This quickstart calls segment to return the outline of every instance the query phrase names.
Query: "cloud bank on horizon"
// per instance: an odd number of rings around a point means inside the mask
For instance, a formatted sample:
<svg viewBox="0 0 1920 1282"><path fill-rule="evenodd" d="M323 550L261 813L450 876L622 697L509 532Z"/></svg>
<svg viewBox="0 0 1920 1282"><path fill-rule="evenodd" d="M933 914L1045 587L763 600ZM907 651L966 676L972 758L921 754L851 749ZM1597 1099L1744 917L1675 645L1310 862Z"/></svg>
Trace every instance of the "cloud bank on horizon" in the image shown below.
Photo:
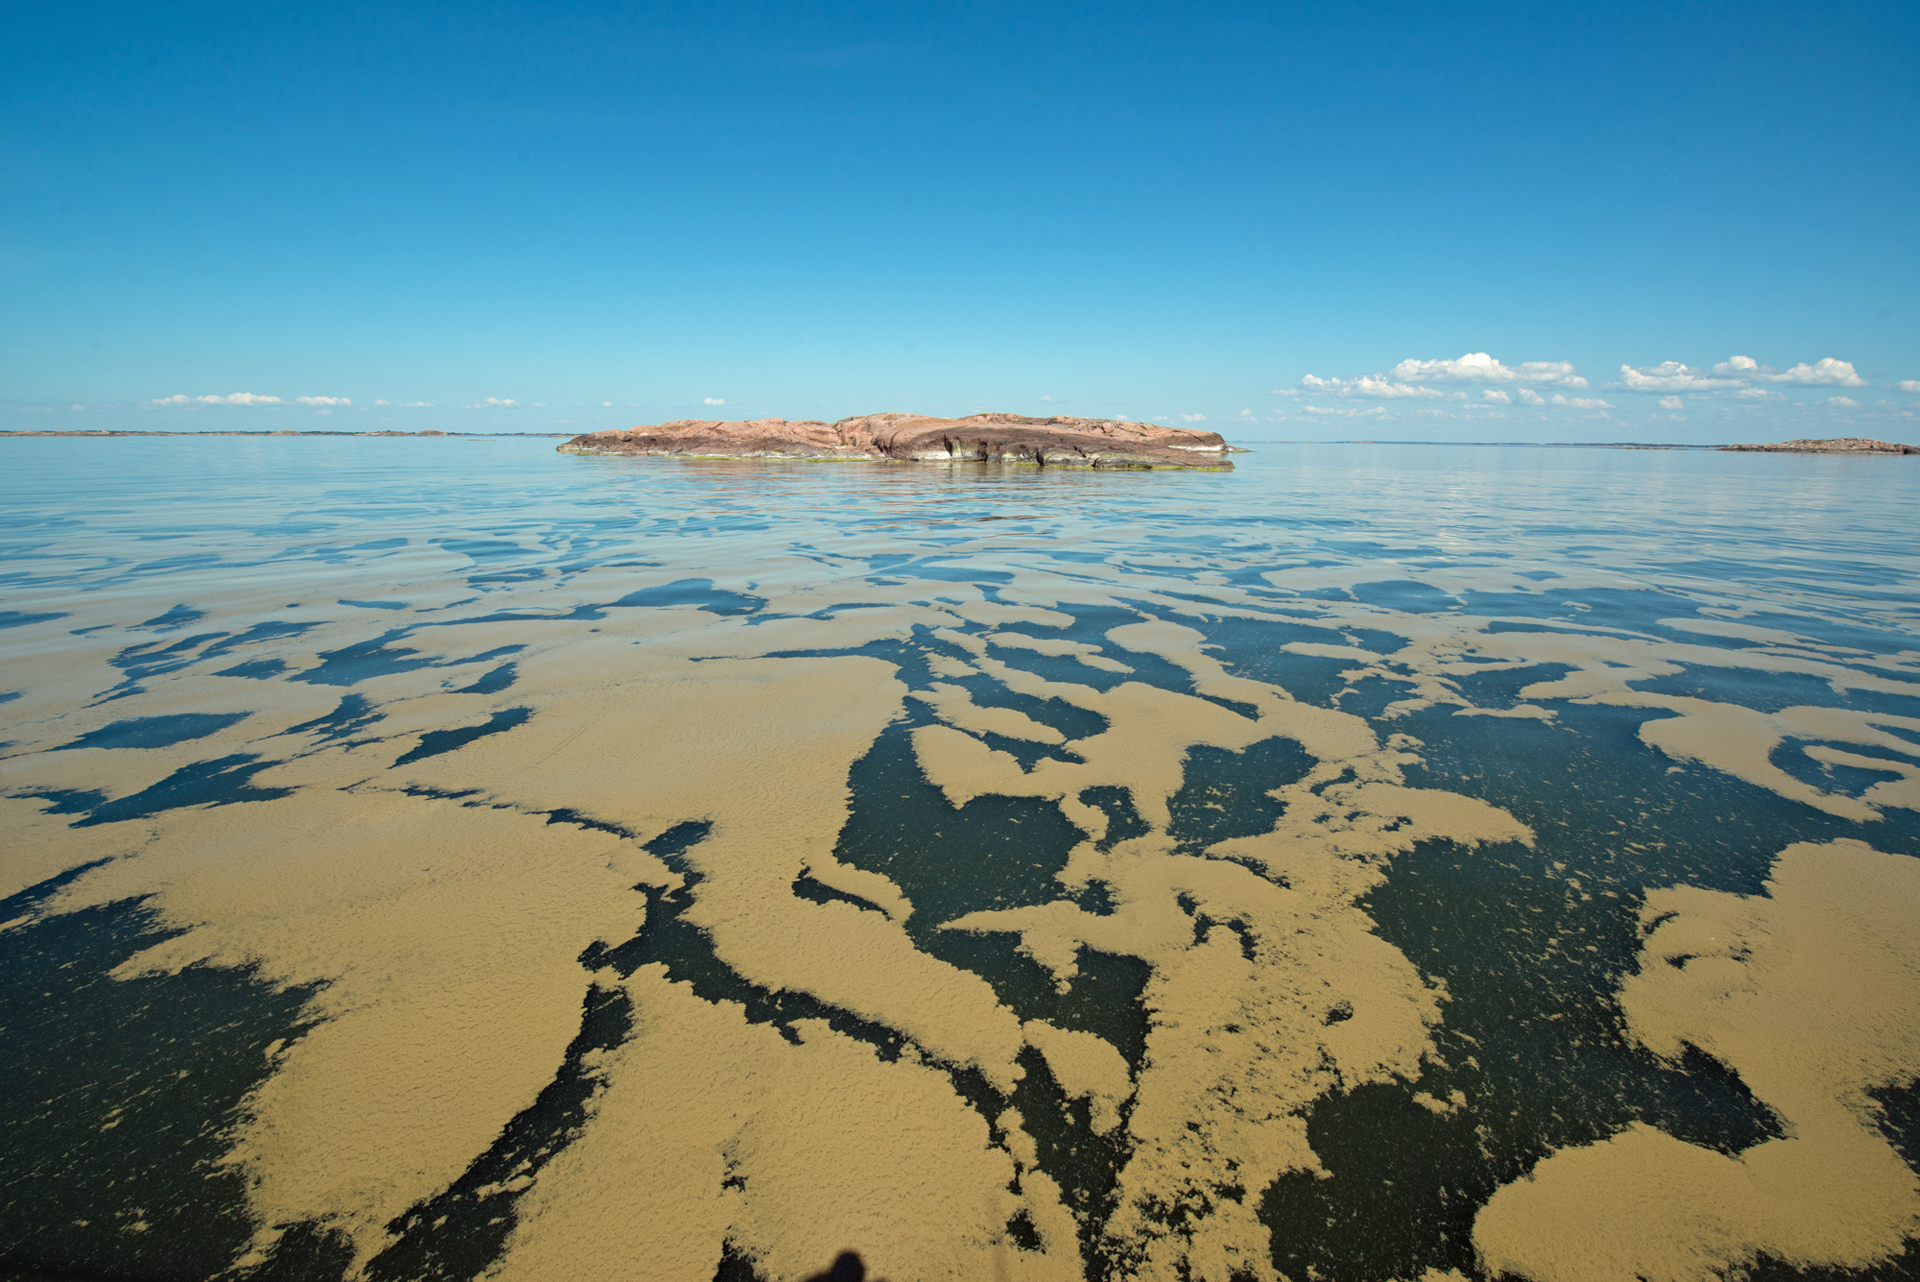
<svg viewBox="0 0 1920 1282"><path fill-rule="evenodd" d="M1850 362L1827 356L1810 365L1804 361L1785 371L1775 371L1746 356L1737 355L1715 365L1709 376L1678 362L1668 361L1656 366L1637 369L1627 365L1621 365L1621 384L1630 390L1671 392L1684 390L1703 391L1745 387L1757 383L1821 386L1863 387L1867 385Z"/></svg>
<svg viewBox="0 0 1920 1282"><path fill-rule="evenodd" d="M1391 399L1467 399L1466 392L1449 392L1422 385L1429 382L1515 384L1523 404L1547 404L1534 387L1545 386L1585 389L1590 385L1569 361L1529 361L1510 367L1485 352L1469 352L1456 359L1404 359L1383 374L1366 374L1350 378L1324 378L1308 373L1295 388L1277 389L1271 394L1284 397L1327 396ZM1828 357L1779 372L1742 354L1714 365L1709 375L1673 360L1642 368L1621 364L1619 381L1611 386L1630 392L1700 392L1747 388L1760 383L1813 387L1867 387L1851 362ZM1920 380L1903 380L1894 385L1904 391L1920 390ZM1512 398L1488 389L1482 398L1506 403ZM1553 404L1573 403L1559 395Z"/></svg>
<svg viewBox="0 0 1920 1282"><path fill-rule="evenodd" d="M1636 399L1617 402L1594 396L1545 395L1541 389L1587 390L1590 385L1570 361L1525 361L1509 366L1487 352L1469 352L1452 359L1403 359L1385 372L1343 377L1303 376L1297 386L1274 389L1270 394L1296 403L1296 407L1309 415L1389 415L1383 404L1363 410L1317 404L1328 399L1430 404L1418 413L1429 418L1444 412L1431 403L1475 411L1497 406L1597 411L1602 418L1615 409L1654 409L1672 416L1688 407L1685 392L1698 402L1736 404L1749 409L1768 404L1780 411L1848 411L1868 408L1866 403L1845 394L1795 401L1784 395L1782 388L1811 390L1862 389L1871 386L1851 362L1830 356L1778 370L1740 353L1703 370L1672 359L1645 368L1621 363L1617 380L1605 384L1606 390ZM1903 399L1876 401L1875 406L1890 418L1913 420L1916 405ZM1887 385L1895 392L1920 393L1920 380L1905 379ZM1433 385L1479 384L1477 396L1459 388Z"/></svg>

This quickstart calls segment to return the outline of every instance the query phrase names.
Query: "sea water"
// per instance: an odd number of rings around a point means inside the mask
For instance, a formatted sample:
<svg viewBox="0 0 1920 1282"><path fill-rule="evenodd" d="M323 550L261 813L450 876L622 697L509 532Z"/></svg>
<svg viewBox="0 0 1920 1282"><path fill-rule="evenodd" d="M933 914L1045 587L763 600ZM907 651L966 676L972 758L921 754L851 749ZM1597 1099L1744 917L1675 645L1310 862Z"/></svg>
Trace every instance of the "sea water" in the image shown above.
<svg viewBox="0 0 1920 1282"><path fill-rule="evenodd" d="M1260 444L1228 473L566 457L541 438L26 438L0 442L0 814L0 1261L19 1274L132 1278L806 1278L852 1250L877 1277L1395 1278L1911 1274L1920 1134L1920 473L1910 460L1567 448Z"/></svg>

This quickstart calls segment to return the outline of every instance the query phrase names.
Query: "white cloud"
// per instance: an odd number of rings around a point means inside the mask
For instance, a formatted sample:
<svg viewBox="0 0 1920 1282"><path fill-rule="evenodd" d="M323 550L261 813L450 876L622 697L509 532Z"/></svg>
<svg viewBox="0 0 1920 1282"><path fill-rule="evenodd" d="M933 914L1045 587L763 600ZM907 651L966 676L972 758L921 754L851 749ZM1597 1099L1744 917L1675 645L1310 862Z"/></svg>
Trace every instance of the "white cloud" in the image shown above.
<svg viewBox="0 0 1920 1282"><path fill-rule="evenodd" d="M1484 401L1502 404L1512 404L1512 398L1505 390L1483 389L1481 394Z"/></svg>
<svg viewBox="0 0 1920 1282"><path fill-rule="evenodd" d="M1579 397L1570 398L1557 394L1552 399L1552 405L1577 409L1610 409L1614 407L1601 398Z"/></svg>
<svg viewBox="0 0 1920 1282"><path fill-rule="evenodd" d="M314 411L316 416L330 416L333 411L329 408L321 408Z"/></svg>
<svg viewBox="0 0 1920 1282"><path fill-rule="evenodd" d="M1308 374L1302 378L1300 389L1278 389L1271 394L1284 396L1333 395L1344 398L1359 397L1371 399L1444 399L1446 394L1433 389L1414 386L1379 375L1365 375L1352 379L1329 378L1324 379Z"/></svg>
<svg viewBox="0 0 1920 1282"><path fill-rule="evenodd" d="M708 397L704 399L703 403L710 406L723 405L727 403L724 398Z"/></svg>
<svg viewBox="0 0 1920 1282"><path fill-rule="evenodd" d="M1660 408L1668 410L1680 410L1685 404L1680 396L1663 396L1658 402Z"/></svg>
<svg viewBox="0 0 1920 1282"><path fill-rule="evenodd" d="M1044 395L1039 398L1041 402L1048 403L1052 403L1055 399L1049 395Z"/></svg>
<svg viewBox="0 0 1920 1282"><path fill-rule="evenodd" d="M433 407L433 403L421 401L410 402L402 403L402 407Z"/></svg>
<svg viewBox="0 0 1920 1282"><path fill-rule="evenodd" d="M313 406L344 406L352 404L350 398L322 396L306 396L297 398L297 403Z"/></svg>
<svg viewBox="0 0 1920 1282"><path fill-rule="evenodd" d="M1464 398L1464 393L1449 393L1419 384L1426 382L1471 382L1558 386L1577 390L1589 386L1569 361L1525 362L1511 368L1484 352L1466 354L1456 359L1423 360L1409 359L1401 361L1385 374L1369 374L1350 379L1304 376L1298 389L1275 390L1274 395L1297 397L1333 395L1343 398L1440 400ZM1513 403L1511 394L1486 395L1482 398L1493 403ZM1542 401L1521 396L1523 403L1538 404Z"/></svg>
<svg viewBox="0 0 1920 1282"><path fill-rule="evenodd" d="M611 402L603 402L601 405L602 408L611 408L614 404Z"/></svg>
<svg viewBox="0 0 1920 1282"><path fill-rule="evenodd" d="M190 402L190 398L184 394L175 394L171 396L152 399L149 403L156 406L177 405L185 405Z"/></svg>
<svg viewBox="0 0 1920 1282"><path fill-rule="evenodd" d="M1768 389L1754 388L1744 388L1738 394L1741 398L1754 400L1763 399L1780 398L1782 394Z"/></svg>
<svg viewBox="0 0 1920 1282"><path fill-rule="evenodd" d="M1532 389L1523 387L1516 390L1515 394L1523 404L1534 406L1541 406L1547 404L1546 399Z"/></svg>
<svg viewBox="0 0 1920 1282"><path fill-rule="evenodd" d="M1776 371L1745 356L1735 356L1715 366L1715 373L1751 381L1810 386L1828 385L1858 387L1867 385L1849 362L1827 356L1810 365L1802 362L1784 371Z"/></svg>
<svg viewBox="0 0 1920 1282"><path fill-rule="evenodd" d="M193 399L199 403L206 404L258 405L283 403L280 397L260 395L244 392L237 392L226 396L214 395L203 395ZM182 404L186 402L186 397L176 396L153 402L159 404Z"/></svg>
<svg viewBox="0 0 1920 1282"><path fill-rule="evenodd" d="M1623 364L1620 368L1622 385L1628 390L1669 392L1709 390L1739 386L1740 379L1736 377L1712 377L1678 362L1667 361L1655 366L1637 368Z"/></svg>
<svg viewBox="0 0 1920 1282"><path fill-rule="evenodd" d="M1820 386L1860 387L1867 385L1850 362L1827 357L1811 364L1802 362L1784 371L1777 371L1747 356L1737 355L1715 365L1709 374L1674 361L1648 367L1621 366L1621 384L1628 390L1650 392L1706 391L1748 387L1756 383Z"/></svg>
<svg viewBox="0 0 1920 1282"><path fill-rule="evenodd" d="M1183 413L1179 416L1183 421L1191 423L1196 422L1203 422L1207 420L1205 415L1196 413L1191 414Z"/></svg>
<svg viewBox="0 0 1920 1282"><path fill-rule="evenodd" d="M1392 378L1404 383L1420 381L1514 382L1548 384L1572 388L1586 388L1588 381L1576 374L1571 361L1531 361L1510 368L1484 352L1465 354L1458 359L1426 360L1406 359L1394 366L1390 372Z"/></svg>
<svg viewBox="0 0 1920 1282"><path fill-rule="evenodd" d="M70 410L75 411L83 411L86 407L80 404L70 404Z"/></svg>
<svg viewBox="0 0 1920 1282"><path fill-rule="evenodd" d="M1802 362L1778 374L1763 374L1767 381L1805 385L1834 385L1848 387L1862 387L1868 385L1851 363L1827 356L1810 365Z"/></svg>
<svg viewBox="0 0 1920 1282"><path fill-rule="evenodd" d="M375 406L389 406L391 403L383 399L377 399L374 403Z"/></svg>
<svg viewBox="0 0 1920 1282"><path fill-rule="evenodd" d="M1920 393L1920 379L1900 380L1895 386L1900 390L1912 393Z"/></svg>
<svg viewBox="0 0 1920 1282"><path fill-rule="evenodd" d="M505 399L489 397L483 401L468 405L463 408L474 409L500 407L519 407L519 401L509 398Z"/></svg>
<svg viewBox="0 0 1920 1282"><path fill-rule="evenodd" d="M1302 407L1303 412L1314 415L1352 417L1384 415L1387 411L1381 406L1373 406L1365 408L1335 408L1309 405Z"/></svg>
<svg viewBox="0 0 1920 1282"><path fill-rule="evenodd" d="M1837 395L1826 399L1825 404L1842 408L1859 408L1862 403L1854 399L1843 395Z"/></svg>
<svg viewBox="0 0 1920 1282"><path fill-rule="evenodd" d="M1245 419L1251 419L1255 417L1254 413L1249 409L1244 409L1239 412L1237 417Z"/></svg>

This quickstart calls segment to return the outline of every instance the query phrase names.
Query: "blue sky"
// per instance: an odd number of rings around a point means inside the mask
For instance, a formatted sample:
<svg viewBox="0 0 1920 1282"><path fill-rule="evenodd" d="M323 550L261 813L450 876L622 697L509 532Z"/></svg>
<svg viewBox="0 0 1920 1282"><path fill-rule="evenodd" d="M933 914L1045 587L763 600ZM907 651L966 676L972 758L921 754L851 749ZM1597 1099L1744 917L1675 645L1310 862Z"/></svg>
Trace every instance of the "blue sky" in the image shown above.
<svg viewBox="0 0 1920 1282"><path fill-rule="evenodd" d="M522 4L7 5L0 93L0 427L587 429L685 417L835 417L890 408L962 415L983 408L1200 423L1244 439L1733 440L1855 434L1920 441L1920 4L1815 5Z"/></svg>

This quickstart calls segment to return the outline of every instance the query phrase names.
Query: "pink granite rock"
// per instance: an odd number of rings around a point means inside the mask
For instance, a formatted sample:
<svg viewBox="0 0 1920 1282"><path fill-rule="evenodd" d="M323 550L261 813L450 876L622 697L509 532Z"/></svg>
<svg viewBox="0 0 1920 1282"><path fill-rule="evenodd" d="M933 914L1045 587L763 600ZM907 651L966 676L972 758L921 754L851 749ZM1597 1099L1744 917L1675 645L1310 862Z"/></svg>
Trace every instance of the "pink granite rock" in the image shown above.
<svg viewBox="0 0 1920 1282"><path fill-rule="evenodd" d="M1802 439L1770 444L1737 444L1720 447L1725 451L1746 452L1845 453L1894 454L1920 454L1920 446L1897 444L1869 438L1830 438L1826 439Z"/></svg>
<svg viewBox="0 0 1920 1282"><path fill-rule="evenodd" d="M1133 422L1066 417L1034 418L995 413L948 419L901 413L885 413L844 419L834 423L764 419L745 421L688 420L580 435L557 447L561 452L698 457L1018 462L1052 466L1087 466L1107 468L1232 468L1225 455L1229 448L1219 434Z"/></svg>

